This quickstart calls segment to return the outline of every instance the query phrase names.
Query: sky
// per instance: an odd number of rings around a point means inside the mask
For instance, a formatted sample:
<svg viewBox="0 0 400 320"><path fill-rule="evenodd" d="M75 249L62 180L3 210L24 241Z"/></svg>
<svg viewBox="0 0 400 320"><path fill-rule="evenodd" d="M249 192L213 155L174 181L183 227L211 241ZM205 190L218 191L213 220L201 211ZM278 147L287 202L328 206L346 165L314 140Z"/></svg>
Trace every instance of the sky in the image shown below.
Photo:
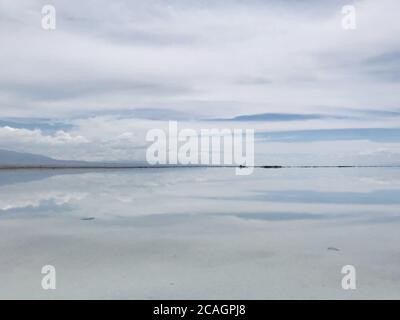
<svg viewBox="0 0 400 320"><path fill-rule="evenodd" d="M256 162L261 163L400 163L400 114L400 21L398 17L400 2L396 0L323 1L199 0L68 1L0 0L0 149L37 153L57 158L104 161L111 160L142 160L147 146L144 135L151 128L166 128L168 120L178 120L180 128L253 128L256 132ZM56 30L44 30L41 24L42 6L52 4L56 10ZM343 5L355 6L356 30L347 30L342 27Z"/></svg>

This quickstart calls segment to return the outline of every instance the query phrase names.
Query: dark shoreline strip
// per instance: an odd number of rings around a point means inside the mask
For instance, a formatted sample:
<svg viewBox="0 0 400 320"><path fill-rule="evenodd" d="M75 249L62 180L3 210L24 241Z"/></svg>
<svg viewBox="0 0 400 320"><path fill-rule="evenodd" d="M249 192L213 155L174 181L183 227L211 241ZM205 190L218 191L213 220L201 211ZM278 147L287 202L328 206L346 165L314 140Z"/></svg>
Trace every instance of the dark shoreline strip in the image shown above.
<svg viewBox="0 0 400 320"><path fill-rule="evenodd" d="M106 169L110 170L127 169L168 169L177 168L182 169L209 168L246 168L250 166L209 166L205 165L193 166L165 165L167 166L0 166L0 170L28 170L32 169L55 170L91 170ZM279 169L302 168L400 168L400 165L269 165L265 166L251 166L253 168L270 169Z"/></svg>

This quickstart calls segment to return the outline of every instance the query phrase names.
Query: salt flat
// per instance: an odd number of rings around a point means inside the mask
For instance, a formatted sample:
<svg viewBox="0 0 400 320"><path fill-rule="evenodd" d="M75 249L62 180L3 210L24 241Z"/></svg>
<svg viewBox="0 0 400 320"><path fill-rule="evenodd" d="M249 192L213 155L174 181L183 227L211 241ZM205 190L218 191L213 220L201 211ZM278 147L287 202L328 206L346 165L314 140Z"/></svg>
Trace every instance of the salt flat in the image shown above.
<svg viewBox="0 0 400 320"><path fill-rule="evenodd" d="M400 171L394 168L322 169L286 169L272 170L256 169L251 176L236 176L233 169L200 168L176 169L142 169L107 171L32 171L0 173L0 298L69 299L81 298L172 299L317 299L400 298L400 234L398 230L400 219ZM352 264L357 270L357 290L342 290L341 267ZM57 290L43 290L41 268L48 264L56 268Z"/></svg>

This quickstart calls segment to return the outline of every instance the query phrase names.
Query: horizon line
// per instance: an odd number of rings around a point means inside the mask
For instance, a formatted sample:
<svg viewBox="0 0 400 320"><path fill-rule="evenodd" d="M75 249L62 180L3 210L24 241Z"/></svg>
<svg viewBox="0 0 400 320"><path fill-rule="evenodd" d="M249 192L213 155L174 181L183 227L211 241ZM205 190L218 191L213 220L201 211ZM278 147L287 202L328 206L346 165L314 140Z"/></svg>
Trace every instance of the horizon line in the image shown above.
<svg viewBox="0 0 400 320"><path fill-rule="evenodd" d="M66 169L115 169L157 169L180 168L251 168L272 169L276 169L305 168L303 169L312 168L400 168L400 164L396 165L256 165L252 166L238 165L120 165L122 166L114 165L90 165L86 166L82 165L75 166L71 165L61 166L63 165L0 165L0 170L9 170L32 169L49 169L53 170Z"/></svg>

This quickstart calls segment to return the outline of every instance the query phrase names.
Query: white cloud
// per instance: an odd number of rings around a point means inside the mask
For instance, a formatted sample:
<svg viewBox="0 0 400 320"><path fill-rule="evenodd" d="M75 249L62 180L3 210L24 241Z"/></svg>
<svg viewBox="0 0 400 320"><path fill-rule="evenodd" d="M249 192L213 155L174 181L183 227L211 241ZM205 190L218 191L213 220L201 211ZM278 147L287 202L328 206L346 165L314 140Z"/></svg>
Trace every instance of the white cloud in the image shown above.
<svg viewBox="0 0 400 320"><path fill-rule="evenodd" d="M399 104L399 97L393 93L399 89L399 83L388 83L365 73L361 65L364 60L387 52L400 51L397 39L400 29L400 23L395 13L399 11L399 2L391 0L355 2L359 27L350 33L341 28L341 3L324 7L321 3L312 0L302 7L291 3L250 1L245 3L226 1L214 6L210 1L202 6L192 2L172 2L168 5L161 1L126 1L93 3L63 2L55 1L58 17L58 28L52 32L41 30L39 21L42 1L20 2L5 1L3 8L6 19L0 31L4 46L0 53L1 83L0 101L3 106L0 111L3 115L22 114L31 116L36 113L60 116L91 110L149 106L182 108L192 110L203 107L205 113L230 114L251 113L274 110L303 112L315 106L343 106L357 108L373 107L385 108ZM268 79L263 83L244 79ZM211 102L214 108L209 108L207 102Z"/></svg>
<svg viewBox="0 0 400 320"><path fill-rule="evenodd" d="M70 134L61 130L56 132L54 135L45 135L38 129L33 130L14 128L6 126L7 127L0 127L0 144L4 145L11 144L17 144L22 143L22 144L53 145L81 144L90 143L87 139L82 136L73 136Z"/></svg>
<svg viewBox="0 0 400 320"><path fill-rule="evenodd" d="M48 117L54 119L68 120L74 125L73 129L49 133L35 130L0 127L0 147L45 154L65 159L111 160L140 158L146 145L144 137L149 128L166 127L163 122L131 119L118 115L121 111L136 108L174 109L207 117L229 117L242 114L277 112L349 113L345 108L387 110L400 108L400 44L397 37L400 33L399 2L395 0L336 1L327 3L313 0L297 2L267 1L167 1L156 0L148 1L53 1L57 14L57 29L49 32L41 29L41 9L45 1L5 0L0 3L0 36L2 40L0 55L0 117ZM399 125L397 118L370 117L365 119L331 119L293 122L223 124L199 122L182 123L187 127L198 129L212 126L249 127L257 131L306 129L394 127ZM341 28L342 5L352 3L357 9L357 30L347 32ZM392 61L389 68L383 57L391 53ZM106 110L115 116L103 116Z"/></svg>
<svg viewBox="0 0 400 320"><path fill-rule="evenodd" d="M87 196L87 193L82 193L74 192L76 193L55 192L57 191L49 192L39 192L35 191L28 193L24 194L7 192L7 189L2 191L0 199L0 214L2 211L6 212L12 209L21 209L29 207L36 208L40 207L44 202L52 201L53 205L61 206L75 201L79 201L83 199Z"/></svg>

